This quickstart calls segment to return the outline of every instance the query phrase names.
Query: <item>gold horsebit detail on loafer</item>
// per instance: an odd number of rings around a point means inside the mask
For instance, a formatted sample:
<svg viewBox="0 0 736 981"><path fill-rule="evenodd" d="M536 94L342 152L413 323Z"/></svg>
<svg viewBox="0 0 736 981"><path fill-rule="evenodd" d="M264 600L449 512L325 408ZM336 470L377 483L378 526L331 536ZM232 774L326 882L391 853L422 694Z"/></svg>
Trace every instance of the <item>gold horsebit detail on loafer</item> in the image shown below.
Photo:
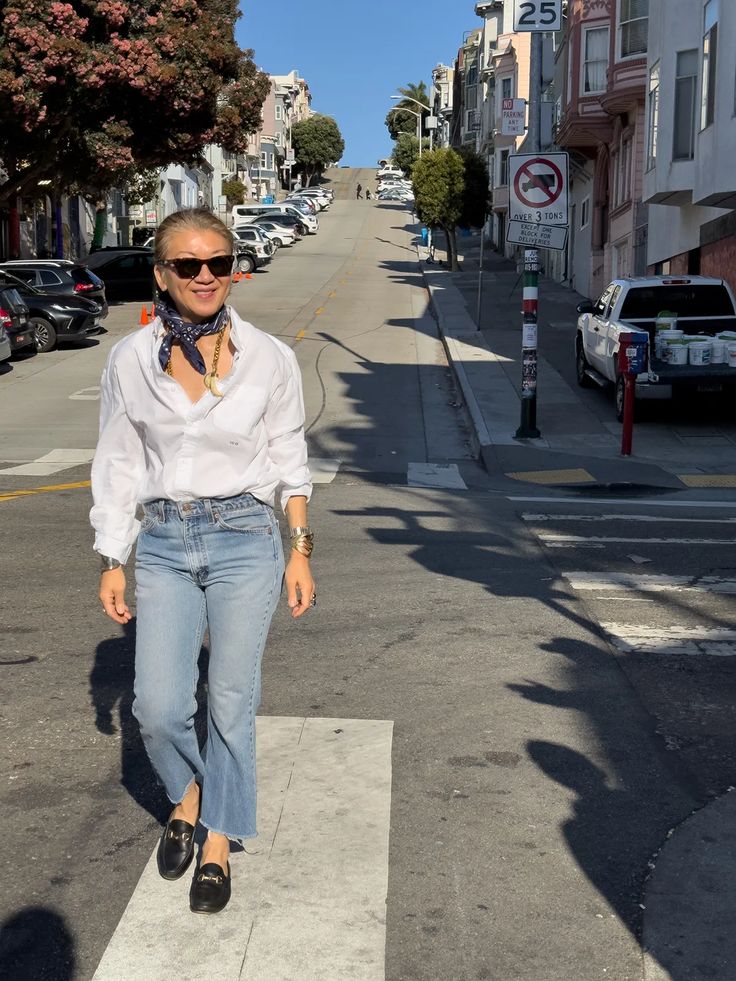
<svg viewBox="0 0 736 981"><path fill-rule="evenodd" d="M179 833L169 829L167 833L167 837L173 840L180 840L185 843L189 841L191 837L191 833L183 832Z"/></svg>
<svg viewBox="0 0 736 981"><path fill-rule="evenodd" d="M200 873L198 877L197 876L197 881L202 882L210 881L215 882L218 886L224 881L224 877L220 875L213 875L204 873Z"/></svg>

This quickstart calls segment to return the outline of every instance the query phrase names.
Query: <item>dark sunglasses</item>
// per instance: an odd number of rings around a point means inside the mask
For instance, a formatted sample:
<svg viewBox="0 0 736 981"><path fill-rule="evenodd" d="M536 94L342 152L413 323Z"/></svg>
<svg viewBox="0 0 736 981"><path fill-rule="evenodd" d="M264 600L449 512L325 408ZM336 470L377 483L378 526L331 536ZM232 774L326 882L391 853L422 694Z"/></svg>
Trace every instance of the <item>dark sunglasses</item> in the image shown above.
<svg viewBox="0 0 736 981"><path fill-rule="evenodd" d="M177 276L182 279L193 279L198 276L203 266L207 266L212 275L218 278L228 276L232 273L235 259L233 255L214 256L210 259L190 258L180 258L161 261L158 265L173 269Z"/></svg>

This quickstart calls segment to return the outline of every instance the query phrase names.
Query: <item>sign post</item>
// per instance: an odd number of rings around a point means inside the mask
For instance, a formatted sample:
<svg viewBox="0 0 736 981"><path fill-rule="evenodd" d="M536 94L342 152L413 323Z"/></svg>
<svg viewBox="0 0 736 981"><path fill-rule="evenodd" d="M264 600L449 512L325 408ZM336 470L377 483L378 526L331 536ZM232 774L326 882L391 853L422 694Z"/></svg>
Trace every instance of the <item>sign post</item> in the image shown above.
<svg viewBox="0 0 736 981"><path fill-rule="evenodd" d="M517 439L539 438L541 434L537 426L538 313L539 259L537 248L545 239L540 229L567 225L567 167L565 158L564 171L556 157L567 155L541 153L542 33L560 30L562 25L562 0L514 0L514 32L531 31L528 135L526 143L531 153L509 157L509 185L510 197L507 241L528 245L524 253L524 277L522 319L522 381L520 423L515 435ZM550 240L554 233L548 232Z"/></svg>

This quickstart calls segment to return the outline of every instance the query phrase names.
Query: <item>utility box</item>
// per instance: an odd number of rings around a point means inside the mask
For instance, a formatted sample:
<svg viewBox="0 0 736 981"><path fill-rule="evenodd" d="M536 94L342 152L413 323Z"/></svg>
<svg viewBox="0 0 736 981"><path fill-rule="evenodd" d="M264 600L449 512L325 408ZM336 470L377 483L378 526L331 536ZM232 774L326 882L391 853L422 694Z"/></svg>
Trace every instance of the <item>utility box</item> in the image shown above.
<svg viewBox="0 0 736 981"><path fill-rule="evenodd" d="M635 375L641 374L647 370L649 334L643 331L633 331L625 333L621 333L619 339L619 368L622 374Z"/></svg>

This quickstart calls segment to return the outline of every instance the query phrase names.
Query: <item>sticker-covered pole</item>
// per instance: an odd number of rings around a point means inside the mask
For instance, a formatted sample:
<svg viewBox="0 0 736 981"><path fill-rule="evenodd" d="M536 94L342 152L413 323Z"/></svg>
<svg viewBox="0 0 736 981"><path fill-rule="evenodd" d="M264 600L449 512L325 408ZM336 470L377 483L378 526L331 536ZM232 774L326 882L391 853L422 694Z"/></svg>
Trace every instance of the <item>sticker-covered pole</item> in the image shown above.
<svg viewBox="0 0 736 981"><path fill-rule="evenodd" d="M522 321L522 379L520 417L520 424L515 436L519 439L539 438L541 434L536 424L538 355L537 348L538 318L539 257L537 249L526 249L524 256L524 275ZM529 112L527 144L530 152L539 152L541 148L541 92L542 70L542 33L535 32L531 34Z"/></svg>

